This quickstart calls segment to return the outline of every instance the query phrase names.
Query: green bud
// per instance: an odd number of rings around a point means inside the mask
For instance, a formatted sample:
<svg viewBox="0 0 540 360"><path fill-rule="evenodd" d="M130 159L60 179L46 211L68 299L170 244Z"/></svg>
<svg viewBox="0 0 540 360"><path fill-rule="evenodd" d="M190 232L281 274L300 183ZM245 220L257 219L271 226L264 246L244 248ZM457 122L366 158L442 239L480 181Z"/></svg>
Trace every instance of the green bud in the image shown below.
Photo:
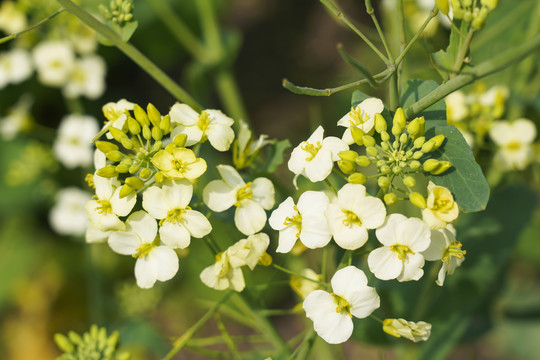
<svg viewBox="0 0 540 360"><path fill-rule="evenodd" d="M399 138L399 142L402 144L404 144L408 141L408 137L407 134L403 133L402 133Z"/></svg>
<svg viewBox="0 0 540 360"><path fill-rule="evenodd" d="M413 159L417 160L421 158L424 154L422 151L415 151L412 156L413 158Z"/></svg>
<svg viewBox="0 0 540 360"><path fill-rule="evenodd" d="M121 187L119 195L120 198L123 198L134 192L134 189L130 186L126 184L125 184Z"/></svg>
<svg viewBox="0 0 540 360"><path fill-rule="evenodd" d="M375 129L378 133L382 133L382 132L387 130L387 125L386 121L383 116L379 113L376 113L374 119L374 125Z"/></svg>
<svg viewBox="0 0 540 360"><path fill-rule="evenodd" d="M395 149L398 149L399 147L399 142L400 141L396 140L392 143L392 147Z"/></svg>
<svg viewBox="0 0 540 360"><path fill-rule="evenodd" d="M380 167L380 173L386 175L390 173L391 172L391 168L387 165L384 165Z"/></svg>
<svg viewBox="0 0 540 360"><path fill-rule="evenodd" d="M442 14L447 15L449 12L449 0L436 0L436 5L439 10Z"/></svg>
<svg viewBox="0 0 540 360"><path fill-rule="evenodd" d="M376 163L377 167L379 167L379 168L385 165L386 165L386 161L382 159L378 160Z"/></svg>
<svg viewBox="0 0 540 360"><path fill-rule="evenodd" d="M357 172L352 174L348 177L347 181L352 184L363 184L365 183L367 179L365 175L361 173Z"/></svg>
<svg viewBox="0 0 540 360"><path fill-rule="evenodd" d="M162 183L167 180L167 179L164 174L160 171L161 172L157 172L155 176L155 179L157 183Z"/></svg>
<svg viewBox="0 0 540 360"><path fill-rule="evenodd" d="M114 331L106 340L107 340L106 343L107 346L114 349L117 345L119 340L119 333L118 331Z"/></svg>
<svg viewBox="0 0 540 360"><path fill-rule="evenodd" d="M419 137L414 140L414 144L413 142L415 148L421 148L425 142L425 137L421 136L423 137Z"/></svg>
<svg viewBox="0 0 540 360"><path fill-rule="evenodd" d="M409 167L414 170L416 170L420 168L421 167L421 163L419 161L415 160L414 160L409 163Z"/></svg>
<svg viewBox="0 0 540 360"><path fill-rule="evenodd" d="M144 125L142 129L142 134L144 139L149 140L152 138L152 133L148 125Z"/></svg>
<svg viewBox="0 0 540 360"><path fill-rule="evenodd" d="M165 151L170 152L168 153L172 153L178 146L177 146L173 143L168 144L165 148Z"/></svg>
<svg viewBox="0 0 540 360"><path fill-rule="evenodd" d="M414 187L416 185L416 181L414 177L410 176L406 176L403 180L404 185L410 188Z"/></svg>
<svg viewBox="0 0 540 360"><path fill-rule="evenodd" d="M106 166L102 168L98 170L97 170L96 174L102 177L109 178L116 177L118 174L115 166Z"/></svg>
<svg viewBox="0 0 540 360"><path fill-rule="evenodd" d="M436 136L429 140L434 142L434 146L432 150L433 151L437 150L442 144L444 142L445 138L446 137L442 134L440 134Z"/></svg>
<svg viewBox="0 0 540 360"><path fill-rule="evenodd" d="M110 151L105 154L108 159L115 162L119 162L124 158L124 154L121 152L117 150L112 150L114 151Z"/></svg>
<svg viewBox="0 0 540 360"><path fill-rule="evenodd" d="M399 174L401 173L403 169L398 165L397 165L392 168L392 172L395 174Z"/></svg>
<svg viewBox="0 0 540 360"><path fill-rule="evenodd" d="M144 186L144 182L140 179L137 177L128 177L125 179L125 183L134 189L139 189L143 187Z"/></svg>
<svg viewBox="0 0 540 360"><path fill-rule="evenodd" d="M383 189L387 189L390 185L391 183L388 177L384 176L380 176L382 177L379 177L377 182L379 187Z"/></svg>
<svg viewBox="0 0 540 360"><path fill-rule="evenodd" d="M133 110L134 115L136 120L138 121L141 126L149 126L150 122L146 113L138 104L135 104Z"/></svg>
<svg viewBox="0 0 540 360"><path fill-rule="evenodd" d="M386 204L386 205L390 206L395 204L398 200L398 198L396 194L394 193L388 193L386 194L385 194L383 199Z"/></svg>
<svg viewBox="0 0 540 360"><path fill-rule="evenodd" d="M387 142L383 142L381 145L381 147L384 151L388 151L390 148L389 144Z"/></svg>
<svg viewBox="0 0 540 360"><path fill-rule="evenodd" d="M139 123L134 118L130 117L128 117L127 122L129 131L134 135L138 135L141 131L141 127Z"/></svg>
<svg viewBox="0 0 540 360"><path fill-rule="evenodd" d="M372 147L367 147L366 150L367 153L372 156L376 156L378 155L378 151L375 147L371 146Z"/></svg>
<svg viewBox="0 0 540 360"><path fill-rule="evenodd" d="M137 159L140 160L144 160L146 156L146 154L142 152L138 152L136 155Z"/></svg>
<svg viewBox="0 0 540 360"><path fill-rule="evenodd" d="M138 163L134 163L129 167L128 172L131 174L135 174L138 170L139 172L140 167L140 164Z"/></svg>
<svg viewBox="0 0 540 360"><path fill-rule="evenodd" d="M471 11L469 10L463 12L463 20L468 23L470 23L472 20L473 16Z"/></svg>
<svg viewBox="0 0 540 360"><path fill-rule="evenodd" d="M348 151L342 151L338 153L338 156L343 160L354 162L358 156L358 153L354 151L350 150L346 150Z"/></svg>
<svg viewBox="0 0 540 360"><path fill-rule="evenodd" d="M73 344L78 345L83 343L81 336L73 331L69 331L68 336L69 339Z"/></svg>
<svg viewBox="0 0 540 360"><path fill-rule="evenodd" d="M144 168L140 170L139 175L142 179L148 179L151 175L152 171L148 168Z"/></svg>
<svg viewBox="0 0 540 360"><path fill-rule="evenodd" d="M116 141L120 142L123 140L121 139L127 138L126 134L122 131L111 126L110 128L109 126L109 132L113 137Z"/></svg>
<svg viewBox="0 0 540 360"><path fill-rule="evenodd" d="M161 140L163 136L163 134L160 128L158 127L153 127L152 130L152 138L157 141Z"/></svg>
<svg viewBox="0 0 540 360"><path fill-rule="evenodd" d="M110 142L104 141L96 141L95 144L98 149L104 153L107 153L111 151L118 150L119 148L118 146Z"/></svg>
<svg viewBox="0 0 540 360"><path fill-rule="evenodd" d="M410 137L414 139L413 140L418 136L420 135L420 128L421 126L419 118L416 118L410 122L407 126L407 132L412 136Z"/></svg>
<svg viewBox="0 0 540 360"><path fill-rule="evenodd" d="M75 348L72 343L71 343L67 337L61 334L58 333L54 335L54 340L55 342L62 351L66 353L73 353L75 349Z"/></svg>
<svg viewBox="0 0 540 360"><path fill-rule="evenodd" d="M162 141L156 141L152 147L151 151L154 152L156 152L160 150L163 146L163 145Z"/></svg>
<svg viewBox="0 0 540 360"><path fill-rule="evenodd" d="M389 132L384 131L382 132L381 133L381 140L384 142L389 141L390 137L391 136L387 133Z"/></svg>
<svg viewBox="0 0 540 360"><path fill-rule="evenodd" d="M371 147L375 145L375 140L372 136L368 135L364 135L362 138L362 140L363 144L367 147Z"/></svg>
<svg viewBox="0 0 540 360"><path fill-rule="evenodd" d="M430 139L422 145L421 150L424 153L428 153L432 151L435 145L436 144L432 141L431 140L433 139Z"/></svg>
<svg viewBox="0 0 540 360"><path fill-rule="evenodd" d="M363 155L362 156L358 156L355 160L356 164L362 167L366 167L370 165L371 163L371 161L367 156Z"/></svg>
<svg viewBox="0 0 540 360"><path fill-rule="evenodd" d="M133 141L126 137L121 140L121 142L123 147L129 150L133 149L134 148L134 144Z"/></svg>
<svg viewBox="0 0 540 360"><path fill-rule="evenodd" d="M359 128L355 126L352 126L348 129L350 129L352 137L354 141L357 145L362 146L363 144L363 136L365 135L364 131Z"/></svg>
<svg viewBox="0 0 540 360"><path fill-rule="evenodd" d="M115 169L118 173L127 173L129 169L129 165L120 163L122 164L117 165Z"/></svg>
<svg viewBox="0 0 540 360"><path fill-rule="evenodd" d="M495 9L498 5L498 1L500 0L480 0L481 4L486 7L491 11Z"/></svg>
<svg viewBox="0 0 540 360"><path fill-rule="evenodd" d="M409 199L411 203L421 209L425 209L427 205L426 202L425 198L419 193L417 192L413 192L409 195Z"/></svg>
<svg viewBox="0 0 540 360"><path fill-rule="evenodd" d="M176 136L175 137L173 140L174 145L178 146L179 147L184 147L186 143L187 139L187 135L185 134L180 134Z"/></svg>
<svg viewBox="0 0 540 360"><path fill-rule="evenodd" d="M406 125L406 120L404 112L402 108L398 108L394 114L392 130L392 134L395 136L399 135L402 132Z"/></svg>
<svg viewBox="0 0 540 360"><path fill-rule="evenodd" d="M452 165L451 162L447 161L440 161L438 167L430 172L431 174L435 175L439 175L443 173L449 169Z"/></svg>
<svg viewBox="0 0 540 360"><path fill-rule="evenodd" d="M171 122L170 115L168 114L161 119L159 127L163 134L167 134L170 132L171 128Z"/></svg>
<svg viewBox="0 0 540 360"><path fill-rule="evenodd" d="M338 160L337 163L342 172L346 174L351 174L355 172L356 170L356 165L354 162L343 160Z"/></svg>
<svg viewBox="0 0 540 360"><path fill-rule="evenodd" d="M412 158L413 154L413 151L409 150L407 150L405 154L405 155L408 159Z"/></svg>
<svg viewBox="0 0 540 360"><path fill-rule="evenodd" d="M147 106L147 111L148 117L150 121L154 126L155 127L159 127L160 121L161 123L161 114L153 104L149 103Z"/></svg>
<svg viewBox="0 0 540 360"><path fill-rule="evenodd" d="M423 170L426 172L430 172L436 169L439 165L439 161L435 159L427 159L423 164Z"/></svg>

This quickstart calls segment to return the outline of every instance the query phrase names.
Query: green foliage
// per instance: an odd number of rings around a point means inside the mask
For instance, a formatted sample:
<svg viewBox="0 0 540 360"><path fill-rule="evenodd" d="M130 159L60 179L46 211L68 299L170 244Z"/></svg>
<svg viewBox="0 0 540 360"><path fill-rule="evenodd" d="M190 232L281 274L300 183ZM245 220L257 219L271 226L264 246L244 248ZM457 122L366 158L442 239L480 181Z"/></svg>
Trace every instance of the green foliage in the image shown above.
<svg viewBox="0 0 540 360"><path fill-rule="evenodd" d="M455 20L455 27L453 26L451 30L449 44L446 50L440 50L431 55L437 70L445 82L448 80L450 75L458 58L459 53L464 44L467 33L471 24L461 20Z"/></svg>
<svg viewBox="0 0 540 360"><path fill-rule="evenodd" d="M269 156L269 161L267 166L265 172L269 173L273 173L278 167L280 165L284 162L284 153L287 149L291 147L291 143L290 143L289 139L284 139L286 140L277 141L269 147L273 150Z"/></svg>
<svg viewBox="0 0 540 360"><path fill-rule="evenodd" d="M400 105L402 108L406 108L429 94L440 85L432 80L418 80L416 79L407 81L403 87L401 94ZM437 102L420 113L416 116L424 116L426 123L426 129L432 126L441 125L446 125L446 106L444 100L442 99Z"/></svg>

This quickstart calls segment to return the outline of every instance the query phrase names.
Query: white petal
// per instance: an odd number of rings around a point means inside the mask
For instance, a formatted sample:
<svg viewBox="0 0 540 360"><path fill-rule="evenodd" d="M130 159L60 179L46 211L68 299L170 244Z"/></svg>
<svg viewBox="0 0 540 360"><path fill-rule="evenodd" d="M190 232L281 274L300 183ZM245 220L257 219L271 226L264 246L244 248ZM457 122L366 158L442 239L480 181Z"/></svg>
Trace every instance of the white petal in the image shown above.
<svg viewBox="0 0 540 360"><path fill-rule="evenodd" d="M101 200L109 200L115 190L113 186L116 182L112 179L102 177L94 173L93 180L97 197Z"/></svg>
<svg viewBox="0 0 540 360"><path fill-rule="evenodd" d="M109 235L108 243L112 250L119 254L126 255L132 255L136 253L136 251L142 244L139 237L133 232L118 231L116 232L111 232L110 237Z"/></svg>
<svg viewBox="0 0 540 360"><path fill-rule="evenodd" d="M259 204L251 200L243 200L236 210L234 220L237 227L243 234L248 235L254 234L260 231L264 226L267 220L265 211Z"/></svg>
<svg viewBox="0 0 540 360"><path fill-rule="evenodd" d="M178 125L174 127L171 133L171 138L173 139L177 136L184 133L187 137L185 146L191 146L199 142L202 138L203 134L202 130L198 128L195 124L194 126L188 126Z"/></svg>
<svg viewBox="0 0 540 360"><path fill-rule="evenodd" d="M384 109L384 105L382 101L380 99L376 98L367 98L359 104L360 109L361 108L363 112L367 113L370 118L374 116L377 113L381 113Z"/></svg>
<svg viewBox="0 0 540 360"><path fill-rule="evenodd" d="M162 188L164 191L166 199L170 205L170 209L178 208L179 209L183 209L188 205L191 200L193 191L193 187L191 183L187 180L179 180L165 183Z"/></svg>
<svg viewBox="0 0 540 360"><path fill-rule="evenodd" d="M167 246L171 248L179 248L183 249L189 247L191 237L189 232L182 224L172 223L165 221L161 226L159 230L160 238L163 243Z"/></svg>
<svg viewBox="0 0 540 360"><path fill-rule="evenodd" d="M363 246L367 241L369 236L367 230L364 226L353 225L349 226L345 226L342 224L338 224L333 232L334 240L341 248L349 250L355 250Z"/></svg>
<svg viewBox="0 0 540 360"><path fill-rule="evenodd" d="M437 217L436 216L433 211L427 208L422 210L422 217L424 222L428 225L430 229L436 230L438 229L442 229L448 224Z"/></svg>
<svg viewBox="0 0 540 360"><path fill-rule="evenodd" d="M113 195L110 199L110 203L113 211L116 215L121 216L127 216L131 211L135 205L137 198L136 193L132 193L128 195L123 198L120 198L120 188L117 188Z"/></svg>
<svg viewBox="0 0 540 360"><path fill-rule="evenodd" d="M273 208L275 200L274 199L274 192L275 194L273 183L269 179L262 177L256 179L251 183L251 188L253 196L252 200L260 204L265 210L269 210Z"/></svg>
<svg viewBox="0 0 540 360"><path fill-rule="evenodd" d="M331 280L332 289L334 293L348 300L347 294L360 290L366 287L368 283L368 280L364 272L354 266L348 266L336 271Z"/></svg>
<svg viewBox="0 0 540 360"><path fill-rule="evenodd" d="M425 259L429 261L434 261L441 260L447 248L447 242L443 233L442 230L431 230L431 242L429 247L422 253Z"/></svg>
<svg viewBox="0 0 540 360"><path fill-rule="evenodd" d="M336 137L330 136L323 140L323 145L321 149L322 150L330 151L332 155L332 160L337 162L341 158L337 155L339 152L349 150L349 146L342 140Z"/></svg>
<svg viewBox="0 0 540 360"><path fill-rule="evenodd" d="M379 241L384 245L389 246L399 244L400 235L398 229L401 223L407 219L404 215L398 214L392 214L387 216L382 226L376 230L376 236Z"/></svg>
<svg viewBox="0 0 540 360"><path fill-rule="evenodd" d="M237 190L231 187L222 180L214 180L209 183L203 190L203 200L206 205L213 211L217 212L221 212L226 210L233 206L236 202Z"/></svg>
<svg viewBox="0 0 540 360"><path fill-rule="evenodd" d="M279 237L278 241L279 243L276 252L281 253L288 253L294 246L298 238L299 230L297 226L291 226L287 226L279 231Z"/></svg>
<svg viewBox="0 0 540 360"><path fill-rule="evenodd" d="M169 114L171 118L171 122L187 126L191 126L197 124L198 120L199 114L188 105L186 104L181 104L177 103L171 107Z"/></svg>
<svg viewBox="0 0 540 360"><path fill-rule="evenodd" d="M167 213L171 210L169 204L165 191L156 186L152 186L143 192L143 198L142 205L145 210L152 216L156 219L163 219L167 217Z"/></svg>
<svg viewBox="0 0 540 360"><path fill-rule="evenodd" d="M298 210L302 216L317 215L321 216L325 213L329 203L328 196L324 192L320 191L306 191L299 198L297 206Z"/></svg>
<svg viewBox="0 0 540 360"><path fill-rule="evenodd" d="M135 267L135 274L137 281L137 285L142 288L151 288L154 284L156 280L163 281L170 280L177 273L179 266L178 258L175 251L165 246L158 246L153 249L145 256L137 260Z"/></svg>
<svg viewBox="0 0 540 360"><path fill-rule="evenodd" d="M325 215L320 215L316 217L314 216L307 217L303 216L302 221L302 227L300 235L300 239L305 246L312 249L317 248L323 247L327 245L331 239L331 235L326 219Z"/></svg>
<svg viewBox="0 0 540 360"><path fill-rule="evenodd" d="M212 231L212 227L208 219L201 213L197 211L193 210L186 210L182 217L182 223L187 229L192 236L197 238L201 238L207 235Z"/></svg>
<svg viewBox="0 0 540 360"><path fill-rule="evenodd" d="M85 241L88 243L101 243L107 241L110 234L110 231L102 231L98 229L90 223L87 228L86 230L85 237Z"/></svg>
<svg viewBox="0 0 540 360"><path fill-rule="evenodd" d="M431 233L429 229L425 223L421 220L417 218L409 218L403 222L399 225L400 237L399 243L403 245L407 245L412 251L416 252L420 252L425 250L429 247L430 241Z"/></svg>
<svg viewBox="0 0 540 360"><path fill-rule="evenodd" d="M137 211L129 216L125 223L127 227L126 231L130 231L136 233L140 238L143 243L152 243L157 235L157 221L144 211Z"/></svg>
<svg viewBox="0 0 540 360"><path fill-rule="evenodd" d="M521 143L528 144L532 143L536 136L537 130L536 132L536 127L532 121L524 118L520 118L513 122L513 131L517 134L519 138Z"/></svg>
<svg viewBox="0 0 540 360"><path fill-rule="evenodd" d="M294 208L295 205L292 197L289 197L279 205L278 208L273 211L269 219L269 223L271 227L275 230L281 230L288 226L284 224L286 217L293 218L298 212Z"/></svg>
<svg viewBox="0 0 540 360"><path fill-rule="evenodd" d="M310 181L314 182L323 181L331 172L333 167L332 154L329 150L320 149L313 159L305 164L305 175Z"/></svg>
<svg viewBox="0 0 540 360"><path fill-rule="evenodd" d="M217 168L224 182L230 186L232 188L238 188L242 187L246 185L244 181L237 171L232 166L226 165L218 165Z"/></svg>
<svg viewBox="0 0 540 360"><path fill-rule="evenodd" d="M229 150L229 148L234 139L235 134L231 127L218 124L214 124L210 123L206 131L206 134L211 145L217 150L221 152Z"/></svg>
<svg viewBox="0 0 540 360"><path fill-rule="evenodd" d="M374 197L368 196L363 198L361 202L357 203L356 206L350 208L360 219L362 223L367 229L373 229L377 228L383 224L386 217L386 208L381 200Z"/></svg>
<svg viewBox="0 0 540 360"><path fill-rule="evenodd" d="M403 262L398 258L397 253L393 252L390 248L385 246L375 249L369 254L368 259L368 265L371 272L379 279L384 280L388 280L396 278L401 274L403 267Z"/></svg>
<svg viewBox="0 0 540 360"><path fill-rule="evenodd" d="M308 163L306 159L312 156L308 152L304 151L301 147L304 143L302 143L292 150L291 155L288 162L288 169L295 174L300 174L303 172L306 165Z"/></svg>
<svg viewBox="0 0 540 360"><path fill-rule="evenodd" d="M403 263L403 269L401 274L396 279L401 282L405 281L418 280L423 276L423 272L422 268L425 262L424 258L421 254L418 253L414 254L408 254L406 259Z"/></svg>

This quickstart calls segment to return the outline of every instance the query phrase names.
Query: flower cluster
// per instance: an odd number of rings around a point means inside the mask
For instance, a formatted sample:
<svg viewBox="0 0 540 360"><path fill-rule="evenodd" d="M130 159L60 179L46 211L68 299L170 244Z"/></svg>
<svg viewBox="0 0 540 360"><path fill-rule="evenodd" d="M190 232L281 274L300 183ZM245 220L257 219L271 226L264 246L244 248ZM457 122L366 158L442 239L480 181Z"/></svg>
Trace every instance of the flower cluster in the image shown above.
<svg viewBox="0 0 540 360"><path fill-rule="evenodd" d="M496 8L498 4L498 0L480 0L479 2L470 0L436 0L437 6L441 12L446 15L450 13L450 4L453 17L456 19L460 19L468 23L471 23L472 28L477 30L482 29L488 14Z"/></svg>

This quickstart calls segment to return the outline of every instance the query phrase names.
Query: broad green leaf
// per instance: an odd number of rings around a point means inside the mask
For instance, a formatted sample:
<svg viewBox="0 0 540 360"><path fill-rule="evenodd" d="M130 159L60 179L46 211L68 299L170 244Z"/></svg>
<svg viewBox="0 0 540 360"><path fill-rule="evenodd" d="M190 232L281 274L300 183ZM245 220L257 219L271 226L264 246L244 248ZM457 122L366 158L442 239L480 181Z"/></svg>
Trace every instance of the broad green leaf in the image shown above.
<svg viewBox="0 0 540 360"><path fill-rule="evenodd" d="M286 140L278 141L272 146L274 150L269 162L266 170L268 173L272 173L276 170L278 166L282 164L284 160L284 152L292 145L288 139L284 139Z"/></svg>
<svg viewBox="0 0 540 360"><path fill-rule="evenodd" d="M460 132L453 126L436 126L426 130L426 139L440 134L444 135L446 139L442 146L436 152L432 153L432 157L438 160L443 160L450 161L453 166L447 171L440 175L427 175L428 179L441 186L447 187L453 194L461 210L465 212L472 212L484 210L489 199L490 189L480 167L476 162L472 152Z"/></svg>
<svg viewBox="0 0 540 360"><path fill-rule="evenodd" d="M440 85L432 80L408 80L405 84L401 92L400 107L406 108L424 97L430 93ZM417 115L418 116L424 116L426 123L426 128L438 125L446 125L446 106L444 100L440 100Z"/></svg>

